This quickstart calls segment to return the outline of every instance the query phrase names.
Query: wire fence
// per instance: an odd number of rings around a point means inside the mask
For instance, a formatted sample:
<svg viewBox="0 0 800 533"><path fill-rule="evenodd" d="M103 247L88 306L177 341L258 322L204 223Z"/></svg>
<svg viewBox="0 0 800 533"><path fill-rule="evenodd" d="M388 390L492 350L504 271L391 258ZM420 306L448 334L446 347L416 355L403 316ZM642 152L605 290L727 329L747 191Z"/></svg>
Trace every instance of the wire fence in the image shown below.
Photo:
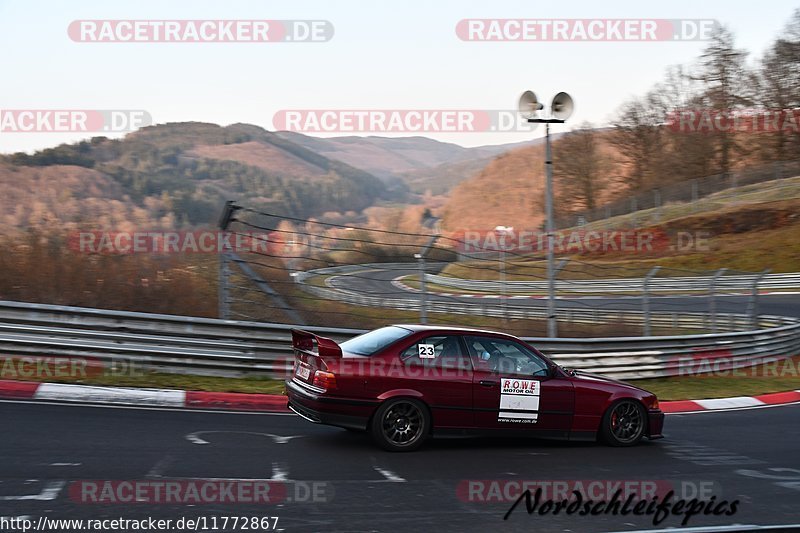
<svg viewBox="0 0 800 533"><path fill-rule="evenodd" d="M503 250L499 256L491 257L465 251L467 243L460 235L440 235L434 230L419 233L388 230L280 216L243 205L229 204L221 226L234 237L248 237L244 248L233 246L220 256L220 318L329 326L368 327L394 320L444 322L459 325L504 325L510 320L531 324L521 329L529 335L539 334L537 327L547 318L540 290L549 280L546 264L530 260L530 255L521 250ZM691 289L707 297L707 302L687 321L687 303L673 298L652 298L647 283L635 282L642 289L637 298L619 298L619 281L653 276L652 267L595 264L574 258L560 263L557 274L562 288L587 280L608 279L591 287L592 299L574 299L558 304L556 318L566 325L582 324L583 330L573 336L603 336L602 325L631 335L670 334L687 328L738 331L758 325L758 286L763 274L731 271L696 271L679 268L663 268L652 286L659 290L664 278L677 277L700 279ZM736 276L748 299L729 304L717 298L729 285L727 276ZM435 287L439 272L458 281L459 292ZM468 300L488 284L496 291L485 296L495 300L478 303ZM724 317L733 313L740 315L733 321ZM385 309L397 311L389 316Z"/></svg>

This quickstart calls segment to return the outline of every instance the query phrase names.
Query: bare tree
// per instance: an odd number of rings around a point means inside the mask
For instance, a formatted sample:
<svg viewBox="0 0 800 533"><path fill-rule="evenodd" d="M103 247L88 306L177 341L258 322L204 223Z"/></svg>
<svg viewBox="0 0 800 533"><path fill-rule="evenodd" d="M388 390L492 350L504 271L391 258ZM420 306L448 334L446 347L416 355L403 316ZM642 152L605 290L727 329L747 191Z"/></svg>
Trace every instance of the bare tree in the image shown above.
<svg viewBox="0 0 800 533"><path fill-rule="evenodd" d="M667 128L662 127L657 151L653 155L651 159L652 170L661 182L673 183L714 173L715 138L707 134L683 130L680 126L679 114L684 111L691 111L704 106L702 92L702 85L688 74L682 65L668 67L663 81L655 85L647 97L647 103L652 106L656 119Z"/></svg>
<svg viewBox="0 0 800 533"><path fill-rule="evenodd" d="M654 161L661 145L663 116L652 105L647 96L643 98L633 98L624 103L618 111L617 118L613 123L613 131L610 137L610 141L618 150L624 162L629 168L626 178L630 191L639 191L647 187L653 182L654 174Z"/></svg>
<svg viewBox="0 0 800 533"><path fill-rule="evenodd" d="M554 152L554 175L556 179L560 198L560 204L570 206L570 210L583 209L591 210L597 206L600 197L610 181L609 174L611 167L609 158L601 150L598 131L593 128L591 123L583 122L578 129L568 133L560 139Z"/></svg>
<svg viewBox="0 0 800 533"><path fill-rule="evenodd" d="M746 67L747 52L736 48L732 32L723 25L714 31L709 44L700 56L699 69L693 77L704 85L703 99L708 107L719 112L730 113L743 106L752 105L752 79ZM734 135L727 132L712 132L711 136L715 138L717 147L717 163L721 172L725 175L729 174L733 163L732 158L742 149L737 143Z"/></svg>
<svg viewBox="0 0 800 533"><path fill-rule="evenodd" d="M779 37L765 53L761 60L757 74L758 104L767 110L789 112L800 108L800 9L797 9ZM800 135L791 128L784 128L765 138L770 139L770 149L762 152L764 157L782 160L800 156Z"/></svg>

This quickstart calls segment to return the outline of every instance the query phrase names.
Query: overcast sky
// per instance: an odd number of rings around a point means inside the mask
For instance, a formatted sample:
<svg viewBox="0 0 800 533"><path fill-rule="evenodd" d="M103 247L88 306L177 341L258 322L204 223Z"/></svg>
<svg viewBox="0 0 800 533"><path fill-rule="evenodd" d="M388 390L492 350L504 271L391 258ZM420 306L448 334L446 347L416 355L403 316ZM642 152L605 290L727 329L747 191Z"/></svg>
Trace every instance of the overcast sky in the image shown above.
<svg viewBox="0 0 800 533"><path fill-rule="evenodd" d="M275 112L290 109L513 109L522 90L533 89L545 100L561 90L571 93L578 105L570 124L588 120L600 124L607 122L618 105L630 95L641 94L661 78L667 66L694 60L704 47L704 42L464 42L455 34L456 23L464 18L629 18L716 19L733 29L738 45L758 57L786 23L797 3L783 0L765 2L676 0L668 2L615 1L418 1L388 2L335 0L268 1L226 1L136 0L51 2L0 0L0 31L5 71L0 88L0 109L140 109L149 112L154 122L201 121L225 125L242 121L271 129ZM82 19L322 19L332 22L336 35L327 43L84 43L71 41L66 31L71 21ZM0 132L0 152L28 151L92 136L85 134ZM530 133L475 133L425 134L430 137L469 146L520 141L531 137Z"/></svg>

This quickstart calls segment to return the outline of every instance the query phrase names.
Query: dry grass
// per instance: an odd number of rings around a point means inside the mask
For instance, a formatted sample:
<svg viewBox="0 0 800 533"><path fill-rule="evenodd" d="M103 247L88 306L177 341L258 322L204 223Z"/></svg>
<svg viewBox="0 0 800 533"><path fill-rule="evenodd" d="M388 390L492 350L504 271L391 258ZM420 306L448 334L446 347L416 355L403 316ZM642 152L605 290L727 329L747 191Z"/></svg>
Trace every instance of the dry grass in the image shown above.
<svg viewBox="0 0 800 533"><path fill-rule="evenodd" d="M636 380L633 384L655 393L660 400L677 400L748 396L800 389L800 356L794 358L747 369L740 369L735 372L728 372L723 375L702 375Z"/></svg>
<svg viewBox="0 0 800 533"><path fill-rule="evenodd" d="M731 206L701 214L695 214L646 229L661 231L673 236L678 232L705 232L706 240L702 247L684 252L667 249L635 254L620 252L573 255L573 259L559 275L559 279L585 279L631 277L642 277L655 265L663 267L662 276L692 275L688 271L707 272L723 268L741 271L758 272L768 268L773 272L800 272L800 198L737 206ZM542 280L546 274L546 263L541 256L514 257L505 264L508 280ZM463 278L496 280L498 276L497 265L484 261L449 264L442 274Z"/></svg>

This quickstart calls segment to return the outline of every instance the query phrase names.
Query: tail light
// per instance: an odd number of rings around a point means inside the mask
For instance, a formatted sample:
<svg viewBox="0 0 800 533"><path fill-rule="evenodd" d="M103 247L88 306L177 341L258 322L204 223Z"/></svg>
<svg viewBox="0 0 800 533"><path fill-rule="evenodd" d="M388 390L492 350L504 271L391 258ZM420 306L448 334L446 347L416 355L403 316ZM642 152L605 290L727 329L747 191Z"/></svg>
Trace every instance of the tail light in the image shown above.
<svg viewBox="0 0 800 533"><path fill-rule="evenodd" d="M336 379L335 374L325 371L317 370L314 375L313 381L313 385L324 390L330 390L336 388Z"/></svg>
<svg viewBox="0 0 800 533"><path fill-rule="evenodd" d="M646 405L649 409L654 410L659 409L659 402L657 398L658 397L653 396L653 397L646 399L645 402Z"/></svg>

